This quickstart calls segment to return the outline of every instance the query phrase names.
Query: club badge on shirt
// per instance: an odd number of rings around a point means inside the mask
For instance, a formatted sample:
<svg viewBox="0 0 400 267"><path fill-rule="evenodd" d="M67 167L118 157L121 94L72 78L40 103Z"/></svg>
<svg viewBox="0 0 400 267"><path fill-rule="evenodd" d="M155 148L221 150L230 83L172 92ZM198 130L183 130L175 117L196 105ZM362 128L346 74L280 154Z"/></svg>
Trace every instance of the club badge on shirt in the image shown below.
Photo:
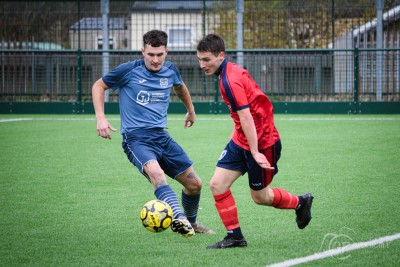
<svg viewBox="0 0 400 267"><path fill-rule="evenodd" d="M161 78L160 81L160 86L163 88L167 88L168 86L168 79L166 78Z"/></svg>

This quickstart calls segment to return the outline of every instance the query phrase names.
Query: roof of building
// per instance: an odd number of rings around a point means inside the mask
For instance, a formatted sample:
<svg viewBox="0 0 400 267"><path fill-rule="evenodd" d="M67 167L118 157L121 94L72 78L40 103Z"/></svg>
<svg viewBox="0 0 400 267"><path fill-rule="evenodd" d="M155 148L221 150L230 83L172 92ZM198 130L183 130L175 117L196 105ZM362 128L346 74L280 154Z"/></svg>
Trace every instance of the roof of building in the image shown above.
<svg viewBox="0 0 400 267"><path fill-rule="evenodd" d="M400 5L395 7L384 13L383 14L383 19L382 19L384 24L390 23L396 21L400 20ZM375 17L375 19L367 23L362 25L358 28L353 30L353 36L367 32L376 28L377 23L377 19Z"/></svg>
<svg viewBox="0 0 400 267"><path fill-rule="evenodd" d="M353 38L375 30L377 26L377 18L374 19L347 33L340 37L335 40L335 43L346 43ZM383 23L384 26L389 24L400 20L400 6L397 6L393 8L384 13L383 13L382 17ZM333 44L329 42L328 47L329 48L333 48Z"/></svg>
<svg viewBox="0 0 400 267"><path fill-rule="evenodd" d="M102 18L94 17L87 17L83 18L77 22L70 26L70 30L77 30L80 26L80 30L102 30L103 22ZM126 18L109 18L109 30L125 30L126 28Z"/></svg>
<svg viewBox="0 0 400 267"><path fill-rule="evenodd" d="M132 12L143 11L150 11L148 10L157 11L173 11L177 12L198 10L202 10L204 7L208 9L211 8L211 3L216 1L205 0L207 1L149 1L134 1L132 8Z"/></svg>

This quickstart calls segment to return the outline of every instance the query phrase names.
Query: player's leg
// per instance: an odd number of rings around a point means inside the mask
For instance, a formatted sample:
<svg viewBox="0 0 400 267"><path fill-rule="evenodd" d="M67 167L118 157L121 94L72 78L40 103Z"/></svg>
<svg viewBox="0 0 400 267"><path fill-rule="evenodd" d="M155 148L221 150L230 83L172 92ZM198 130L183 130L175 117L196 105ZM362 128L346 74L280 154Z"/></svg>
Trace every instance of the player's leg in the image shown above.
<svg viewBox="0 0 400 267"><path fill-rule="evenodd" d="M171 226L172 231L181 234L186 237L190 237L194 235L194 231L191 225L182 211L176 194L172 189L166 182L166 178L164 173L162 169L157 161L152 161L144 166L144 171L148 176L152 183L155 189L155 194L157 198L169 204L173 212L173 220Z"/></svg>
<svg viewBox="0 0 400 267"><path fill-rule="evenodd" d="M240 171L230 170L217 167L210 182L210 186L215 202L215 206L227 232L226 237L221 241L207 247L208 248L220 248L243 247L247 246L247 243L242 233L239 222L238 216L238 212L235 200L230 189L231 185L243 174Z"/></svg>
<svg viewBox="0 0 400 267"><path fill-rule="evenodd" d="M191 224L195 232L198 233L214 234L215 232L211 229L205 226L201 223L197 221L198 210L201 196L202 182L195 172L192 166L187 169L187 170L175 177L175 181L176 180L183 185L183 189L181 194L182 200L182 206L185 214L188 220Z"/></svg>
<svg viewBox="0 0 400 267"><path fill-rule="evenodd" d="M192 167L181 174L174 178L178 181L178 182L182 184L184 188L181 193L182 206L185 214L190 223L192 224L196 222L197 218L202 186L202 182L194 171Z"/></svg>
<svg viewBox="0 0 400 267"><path fill-rule="evenodd" d="M249 171L249 184L253 201L257 204L262 205L272 206L278 209L291 209L295 210L297 216L296 221L300 229L306 228L311 219L311 207L313 199L312 194L307 193L302 196L298 196L294 195L282 188L271 188L269 186L272 181L274 176L278 171L277 163L280 157L281 147L280 140L275 145L262 150L261 152L266 156L268 160L275 168L275 170L268 170L261 168L250 156L248 161Z"/></svg>
<svg viewBox="0 0 400 267"><path fill-rule="evenodd" d="M176 194L168 184L165 173L158 161L162 154L162 150L157 142L161 141L164 137L162 132L160 137L157 133L144 134L140 135L148 137L143 140L139 136L135 136L134 138L124 135L122 145L128 158L151 183L153 185L155 197L170 205L174 215L174 219L177 219L182 216L186 221L180 219L179 223L188 226L185 228L191 228L190 223L186 219L182 211ZM194 233L193 229L185 229L183 226L175 231L187 237L191 237Z"/></svg>
<svg viewBox="0 0 400 267"><path fill-rule="evenodd" d="M279 209L296 209L300 201L300 197L294 195L281 188L275 188L265 187L264 189L258 190L251 189L251 195L253 200L256 204L261 205L272 206Z"/></svg>
<svg viewBox="0 0 400 267"><path fill-rule="evenodd" d="M221 155L214 173L210 181L210 186L215 202L215 206L227 232L227 236L221 241L207 247L208 248L219 248L242 247L247 246L247 243L242 233L239 222L238 216L238 212L235 200L230 189L232 184L246 171L243 158L243 149L239 147L231 141L230 141Z"/></svg>
<svg viewBox="0 0 400 267"><path fill-rule="evenodd" d="M251 189L251 194L252 198L256 204L263 205L272 206L278 209L291 209L295 210L296 216L296 223L300 229L304 229L308 225L312 218L311 214L311 210L313 199L312 193L306 193L300 196L296 196L292 194L281 188L273 188L267 187L261 190L255 190Z"/></svg>
<svg viewBox="0 0 400 267"><path fill-rule="evenodd" d="M176 194L168 184L166 178L165 174L157 161L151 161L145 164L143 168L144 172L147 176L151 182L153 186L155 191L154 191L156 198L168 203L173 211L174 217L178 217L183 214Z"/></svg>
<svg viewBox="0 0 400 267"><path fill-rule="evenodd" d="M172 177L181 184L183 185L182 196L182 204L184 215L180 215L174 219L170 229L176 232L181 232L181 228L187 230L191 233L192 231L200 233L215 233L211 230L197 222L197 217L202 186L202 182L192 167L193 163L180 145L176 143L170 136L163 151L163 156L159 161L162 168L168 176Z"/></svg>

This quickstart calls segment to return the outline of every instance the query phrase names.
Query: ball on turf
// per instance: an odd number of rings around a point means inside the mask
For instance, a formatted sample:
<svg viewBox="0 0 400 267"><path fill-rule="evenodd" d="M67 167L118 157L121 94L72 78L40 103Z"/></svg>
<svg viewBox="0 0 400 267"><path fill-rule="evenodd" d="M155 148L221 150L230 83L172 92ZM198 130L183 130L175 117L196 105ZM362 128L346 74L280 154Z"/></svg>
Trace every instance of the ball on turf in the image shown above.
<svg viewBox="0 0 400 267"><path fill-rule="evenodd" d="M167 229L170 225L172 221L173 213L171 207L166 203L160 200L152 200L146 203L143 207L140 214L140 218L144 227L151 232L158 233L163 231Z"/></svg>

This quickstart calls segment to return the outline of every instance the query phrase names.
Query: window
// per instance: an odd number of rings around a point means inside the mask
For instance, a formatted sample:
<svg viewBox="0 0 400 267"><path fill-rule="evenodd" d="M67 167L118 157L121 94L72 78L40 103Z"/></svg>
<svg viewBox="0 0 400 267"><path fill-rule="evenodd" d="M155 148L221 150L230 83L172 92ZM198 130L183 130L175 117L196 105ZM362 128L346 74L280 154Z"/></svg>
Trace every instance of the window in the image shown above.
<svg viewBox="0 0 400 267"><path fill-rule="evenodd" d="M97 37L96 48L98 50L102 50L103 48L103 38L104 37L101 36ZM113 37L109 37L109 50L113 50L114 48L114 39Z"/></svg>
<svg viewBox="0 0 400 267"><path fill-rule="evenodd" d="M166 31L168 31L169 41L168 46L176 48L191 48L193 42L192 29L190 28L182 28L179 27L175 28L170 28Z"/></svg>

